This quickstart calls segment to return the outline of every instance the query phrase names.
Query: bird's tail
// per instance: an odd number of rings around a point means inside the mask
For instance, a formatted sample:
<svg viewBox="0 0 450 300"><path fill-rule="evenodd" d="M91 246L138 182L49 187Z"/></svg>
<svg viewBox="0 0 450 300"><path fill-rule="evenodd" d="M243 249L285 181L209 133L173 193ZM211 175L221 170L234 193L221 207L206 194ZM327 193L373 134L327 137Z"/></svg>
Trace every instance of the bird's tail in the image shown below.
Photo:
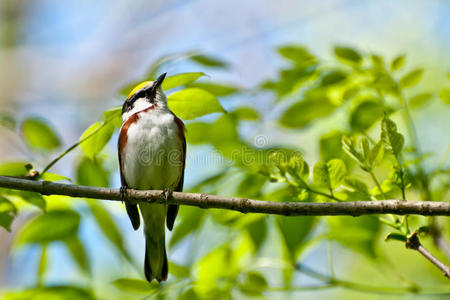
<svg viewBox="0 0 450 300"><path fill-rule="evenodd" d="M144 221L144 227L146 247L144 263L144 272L147 280L151 282L154 278L160 282L166 280L168 275L168 262L165 245L165 219L167 212L167 206L162 204L152 204L142 203L140 206Z"/></svg>
<svg viewBox="0 0 450 300"><path fill-rule="evenodd" d="M161 243L156 244L146 238L146 246L144 266L144 272L147 280L150 282L155 278L159 282L167 280L168 274L168 262L164 240L164 238Z"/></svg>

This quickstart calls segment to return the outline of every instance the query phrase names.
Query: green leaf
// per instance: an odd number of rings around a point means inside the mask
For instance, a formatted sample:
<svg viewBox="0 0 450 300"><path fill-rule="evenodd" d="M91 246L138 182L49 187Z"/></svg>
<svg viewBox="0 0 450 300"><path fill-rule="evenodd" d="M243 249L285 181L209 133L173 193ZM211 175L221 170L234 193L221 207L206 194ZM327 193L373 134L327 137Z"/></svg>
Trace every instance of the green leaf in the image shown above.
<svg viewBox="0 0 450 300"><path fill-rule="evenodd" d="M450 89L443 89L440 94L440 96L443 102L450 105Z"/></svg>
<svg viewBox="0 0 450 300"><path fill-rule="evenodd" d="M90 262L87 255L86 251L82 243L77 236L74 235L69 237L64 240L64 242L72 256L72 257L81 270L88 274L90 274Z"/></svg>
<svg viewBox="0 0 450 300"><path fill-rule="evenodd" d="M89 206L92 214L97 224L103 233L112 244L120 251L123 256L129 260L132 260L128 252L125 247L125 243L124 242L121 234L116 224L113 219L109 213L102 205L98 204L93 201L89 201Z"/></svg>
<svg viewBox="0 0 450 300"><path fill-rule="evenodd" d="M79 164L77 168L77 183L81 185L101 187L109 187L109 174L102 166L101 160L97 159L94 161L85 157L84 157Z"/></svg>
<svg viewBox="0 0 450 300"><path fill-rule="evenodd" d="M256 121L258 121L260 118L259 112L254 109L250 107L242 106L239 107L230 113L230 115L236 116L239 120Z"/></svg>
<svg viewBox="0 0 450 300"><path fill-rule="evenodd" d="M63 181L63 180L71 182L71 179L62 175L53 173L46 172L39 178L46 181L50 181L54 182L59 181Z"/></svg>
<svg viewBox="0 0 450 300"><path fill-rule="evenodd" d="M333 190L340 186L347 174L347 170L344 162L340 159L332 159L326 163L322 162L316 163L313 169L313 177L314 183L321 187L327 188Z"/></svg>
<svg viewBox="0 0 450 300"><path fill-rule="evenodd" d="M282 240L283 241L287 251L287 257L290 263L295 263L296 259L299 254L301 248L314 226L316 218L307 216L299 218L289 218L282 216L276 216L277 224L281 234Z"/></svg>
<svg viewBox="0 0 450 300"><path fill-rule="evenodd" d="M235 86L218 83L206 82L196 82L188 84L188 87L197 88L199 88L207 91L218 97L223 97L228 96L234 94L240 90Z"/></svg>
<svg viewBox="0 0 450 300"><path fill-rule="evenodd" d="M300 65L293 68L280 71L280 78L278 82L271 81L267 81L263 83L262 88L276 91L277 95L280 97L284 96L298 89L304 82L312 77L316 72L316 65Z"/></svg>
<svg viewBox="0 0 450 300"><path fill-rule="evenodd" d="M149 282L142 280L138 279L126 278L120 278L111 282L115 287L123 291L130 292L138 293L149 294L149 295L156 292L158 290L159 286L154 284L150 284Z"/></svg>
<svg viewBox="0 0 450 300"><path fill-rule="evenodd" d="M199 78L206 75L202 72L191 72L189 73L182 73L173 75L166 78L164 80L162 84L162 87L165 91L170 89L188 84L193 82Z"/></svg>
<svg viewBox="0 0 450 300"><path fill-rule="evenodd" d="M18 246L27 243L47 243L58 240L64 240L77 234L78 227L80 223L80 215L76 212L72 210L54 210L39 216L26 225L20 233L17 239Z"/></svg>
<svg viewBox="0 0 450 300"><path fill-rule="evenodd" d="M320 84L320 86L325 87L332 85L335 85L341 83L347 79L347 75L345 72L337 70L326 73L322 78Z"/></svg>
<svg viewBox="0 0 450 300"><path fill-rule="evenodd" d="M351 178L346 178L344 182L344 184L349 191L346 192L347 197L346 201L367 201L371 200L370 194L368 190L367 186L364 182L357 179Z"/></svg>
<svg viewBox="0 0 450 300"><path fill-rule="evenodd" d="M265 290L267 288L268 284L265 278L261 273L257 272L248 272L244 281L238 285L241 292L247 295L254 296L262 296L262 294Z"/></svg>
<svg viewBox="0 0 450 300"><path fill-rule="evenodd" d="M107 122L109 123L116 128L120 128L122 124L122 106L115 106L104 111L103 114L103 119L105 123Z"/></svg>
<svg viewBox="0 0 450 300"><path fill-rule="evenodd" d="M381 162L384 156L384 148L383 143L381 140L371 148L366 158L367 158L367 161L370 167L373 167Z"/></svg>
<svg viewBox="0 0 450 300"><path fill-rule="evenodd" d="M426 103L432 98L432 94L430 93L420 93L422 94L418 94L411 98L409 102L409 106L412 108L416 108L420 107Z"/></svg>
<svg viewBox="0 0 450 300"><path fill-rule="evenodd" d="M329 236L341 244L353 250L361 253L370 258L376 258L375 246L380 226L378 220L369 216L363 216L356 218L348 216L340 216L338 217L329 217L327 218L329 225Z"/></svg>
<svg viewBox="0 0 450 300"><path fill-rule="evenodd" d="M318 119L326 116L332 113L336 108L336 106L330 102L330 100L326 98L318 99L310 100L306 99L295 103L286 110L281 117L279 121L281 125L290 128L300 128L305 126Z"/></svg>
<svg viewBox="0 0 450 300"><path fill-rule="evenodd" d="M26 176L28 172L26 168L25 169L26 162L7 162L9 163L4 163L0 165L0 175L7 176Z"/></svg>
<svg viewBox="0 0 450 300"><path fill-rule="evenodd" d="M60 140L56 134L48 124L43 120L39 118L27 118L22 122L21 127L21 132L23 137L25 141L29 147L35 150L43 150L50 151L59 148L61 144Z"/></svg>
<svg viewBox="0 0 450 300"><path fill-rule="evenodd" d="M299 183L300 187L307 187L307 183L309 176L309 167L308 165L300 155L295 155L290 158L288 164L287 162L286 168L287 172L292 176L297 183Z"/></svg>
<svg viewBox="0 0 450 300"><path fill-rule="evenodd" d="M171 110L178 116L183 119L188 120L194 119L198 117L216 112L226 112L223 108L216 97L212 94L204 90L197 88L186 88L168 96L168 103Z"/></svg>
<svg viewBox="0 0 450 300"><path fill-rule="evenodd" d="M398 70L404 66L406 55L404 54L402 54L394 58L392 62L390 67L392 71L394 71Z"/></svg>
<svg viewBox="0 0 450 300"><path fill-rule="evenodd" d="M86 156L92 159L102 150L109 141L114 133L115 127L110 123L101 122L97 122L92 125L84 132L80 138L80 142L83 141L80 145L82 149Z"/></svg>
<svg viewBox="0 0 450 300"><path fill-rule="evenodd" d="M169 270L170 274L180 278L189 278L190 276L190 268L187 266L180 265L172 262L169 262Z"/></svg>
<svg viewBox="0 0 450 300"><path fill-rule="evenodd" d="M205 212L202 210L195 207L191 207L185 206L179 213L181 217L181 220L177 226L175 226L173 233L170 240L169 245L171 248L173 247L191 233L199 229L202 225L204 221L205 217Z"/></svg>
<svg viewBox="0 0 450 300"><path fill-rule="evenodd" d="M199 64L207 67L220 68L227 68L228 66L229 65L225 62L217 58L211 56L203 55L195 55L190 57L191 60Z"/></svg>
<svg viewBox="0 0 450 300"><path fill-rule="evenodd" d="M343 159L347 157L343 151L341 142L343 134L341 131L334 130L324 135L320 139L320 159L323 161L327 161L333 158L339 158Z"/></svg>
<svg viewBox="0 0 450 300"><path fill-rule="evenodd" d="M411 87L417 85L420 81L423 75L423 69L416 69L412 71L403 76L400 80L400 85L405 88L407 87Z"/></svg>
<svg viewBox="0 0 450 300"><path fill-rule="evenodd" d="M4 228L8 231L10 232L11 230L11 225L14 218L14 216L7 212L0 212L0 226Z"/></svg>
<svg viewBox="0 0 450 300"><path fill-rule="evenodd" d="M389 113L393 110L379 103L371 101L364 101L357 106L350 114L350 126L352 130L359 132L364 132L370 128L376 121L383 117L384 113Z"/></svg>
<svg viewBox="0 0 450 300"><path fill-rule="evenodd" d="M355 143L352 139L346 136L343 136L342 139L342 147L345 152L352 158L361 165L364 165L365 163L365 158L356 150Z"/></svg>
<svg viewBox="0 0 450 300"><path fill-rule="evenodd" d="M385 238L384 240L387 242L388 241L395 240L403 242L406 242L407 238L404 234L394 233L389 233Z"/></svg>
<svg viewBox="0 0 450 300"><path fill-rule="evenodd" d="M334 53L338 59L344 62L345 63L349 63L355 65L360 65L362 61L362 56L354 49L346 47L335 47L334 49Z"/></svg>
<svg viewBox="0 0 450 300"><path fill-rule="evenodd" d="M397 157L399 156L404 144L404 139L403 135L397 132L397 127L395 123L391 120L390 120L387 115L383 119L381 125L381 139L383 142L386 150L392 151L393 155Z"/></svg>
<svg viewBox="0 0 450 300"><path fill-rule="evenodd" d="M278 52L284 57L294 62L299 65L311 65L316 64L317 61L315 57L311 54L309 52L305 47L297 45L286 45L288 46L283 46L278 48Z"/></svg>
<svg viewBox="0 0 450 300"><path fill-rule="evenodd" d="M257 252L261 249L264 242L267 236L267 226L266 221L264 217L260 218L253 222L250 222L246 227L247 230L254 245L255 251Z"/></svg>
<svg viewBox="0 0 450 300"><path fill-rule="evenodd" d="M46 207L46 202L42 195L36 192L22 191L18 191L17 195L21 197L22 199L30 204L34 205L41 209L45 211Z"/></svg>
<svg viewBox="0 0 450 300"><path fill-rule="evenodd" d="M10 129L15 129L17 125L17 121L16 120L10 113L3 111L1 111L0 114L0 126Z"/></svg>
<svg viewBox="0 0 450 300"><path fill-rule="evenodd" d="M63 286L38 287L17 292L7 293L4 298L6 300L62 300L68 299L73 300L92 300L96 299L93 295L89 290L74 286Z"/></svg>

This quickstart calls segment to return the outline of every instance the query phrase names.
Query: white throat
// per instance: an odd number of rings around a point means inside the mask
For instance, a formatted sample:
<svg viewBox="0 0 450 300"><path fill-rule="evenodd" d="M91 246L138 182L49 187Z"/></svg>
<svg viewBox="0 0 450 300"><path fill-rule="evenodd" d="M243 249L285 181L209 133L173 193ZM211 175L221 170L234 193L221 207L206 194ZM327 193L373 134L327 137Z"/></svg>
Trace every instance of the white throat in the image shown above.
<svg viewBox="0 0 450 300"><path fill-rule="evenodd" d="M124 122L132 115L138 112L153 106L155 105L149 102L144 98L140 98L135 101L133 109L123 114L122 117L123 122Z"/></svg>

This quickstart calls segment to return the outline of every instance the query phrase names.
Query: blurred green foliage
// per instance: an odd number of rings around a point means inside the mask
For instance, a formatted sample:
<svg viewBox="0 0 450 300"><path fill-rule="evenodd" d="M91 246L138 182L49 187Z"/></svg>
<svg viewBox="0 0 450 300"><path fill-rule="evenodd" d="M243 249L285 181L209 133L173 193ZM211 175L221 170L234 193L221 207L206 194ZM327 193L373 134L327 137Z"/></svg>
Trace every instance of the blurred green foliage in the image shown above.
<svg viewBox="0 0 450 300"><path fill-rule="evenodd" d="M450 89L416 92L412 88L420 83L425 70L420 69L406 70L408 64L405 53L389 61L381 56L341 46L332 49L336 59L331 63L324 61L299 44L279 47L278 52L286 62L275 79L268 79L255 89L257 93L273 95L273 108L283 108L277 120L281 132L301 131L320 125L321 121L339 116L345 124L337 128L328 128L317 141L320 161L307 163L300 152L288 143L283 145L250 143L240 132L241 125L259 126L265 122L261 112L255 108L243 105L225 111L218 99L226 96L243 97L247 92L236 86L218 82L202 81L203 72L175 74L167 77L162 88L169 90L168 99L169 107L187 123L189 146L210 145L229 164L213 175L199 182L191 190L197 192L223 194L274 201L360 201L399 198L410 200L445 201L450 184L449 171L443 168L443 162L435 167L425 166L426 160L415 137L415 129L410 109L419 110L440 97L443 103L450 104ZM271 296L300 289L296 276L301 272L317 280L312 289L340 286L365 292L384 292L394 286L400 293L419 293L424 291L416 277L409 274L386 280L382 286L357 284L359 278L352 278L353 283L299 267L307 253L327 241L368 258L365 262L386 273L387 257L397 260L380 247L380 234L391 231L385 239L404 242L410 233L418 230L431 245L433 239L448 236L450 225L449 219L387 216L339 217L288 217L261 215L245 215L230 211L203 210L192 207L183 207L168 244L171 250L181 248L190 255L182 262L171 262L169 281L162 285L146 282L141 273L139 278L130 278L128 273L110 283L124 299L138 295L155 295L159 298L204 299ZM46 264L51 258L46 249L54 243L64 243L76 264L87 278L94 276L88 254L78 235L78 228L86 214L90 215L118 255L133 266L134 261L107 204L89 200L47 208L47 196L2 189L0 197L0 225L8 231L18 212L29 207L20 205L21 199L40 208L21 226L14 245L39 244L42 250L36 287L6 294L5 299L89 299L103 296L89 285L81 287L76 285L47 286L45 280ZM102 117L81 135L80 140L58 158L80 145L84 155L75 161L76 175L73 181L81 185L109 186L113 170L107 167L109 152L103 150L121 124L120 106L105 111ZM0 124L12 130L20 123L21 136L32 151L48 156L61 145L57 133L43 120L31 117L20 122L12 116L2 114ZM205 68L228 68L227 64L215 58L201 55L164 56L150 67L144 80L151 80L164 70L166 63L176 58L185 57ZM32 169L24 167L25 162L5 162L0 167L0 175L30 176ZM32 178L59 181L69 179L47 171L52 164ZM422 272L438 286L444 283L437 270L430 268ZM216 229L224 235L217 244L207 243L212 231ZM121 89L119 93L126 96L134 87L135 83ZM434 247L441 260L449 262L441 248ZM405 132L401 133L397 124L399 117L403 117Z"/></svg>

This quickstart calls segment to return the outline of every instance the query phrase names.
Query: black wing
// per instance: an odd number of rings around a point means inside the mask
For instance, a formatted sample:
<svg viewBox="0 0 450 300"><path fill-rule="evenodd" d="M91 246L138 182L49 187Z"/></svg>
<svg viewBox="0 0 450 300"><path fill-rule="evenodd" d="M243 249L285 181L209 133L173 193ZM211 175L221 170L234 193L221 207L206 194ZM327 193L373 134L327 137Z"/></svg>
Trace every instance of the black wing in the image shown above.
<svg viewBox="0 0 450 300"><path fill-rule="evenodd" d="M182 192L183 189L184 179L185 163L186 159L186 140L184 134L184 125L182 121L174 115L174 117L178 126L180 133L179 131L180 136L182 139L182 174L179 182L177 187L176 187L175 191L180 192ZM179 209L179 205L169 205L167 215L166 223L169 230L172 230Z"/></svg>

